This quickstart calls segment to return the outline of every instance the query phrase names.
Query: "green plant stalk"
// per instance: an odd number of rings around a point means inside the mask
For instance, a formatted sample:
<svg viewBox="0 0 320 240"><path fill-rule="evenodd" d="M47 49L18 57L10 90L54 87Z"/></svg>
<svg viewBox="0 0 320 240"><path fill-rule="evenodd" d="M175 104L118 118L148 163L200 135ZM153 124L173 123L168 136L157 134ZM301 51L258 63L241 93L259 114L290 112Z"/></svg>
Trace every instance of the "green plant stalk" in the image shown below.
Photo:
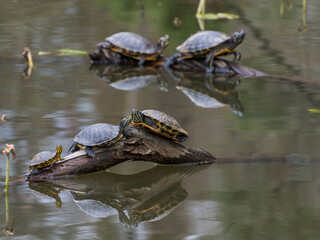
<svg viewBox="0 0 320 240"><path fill-rule="evenodd" d="M9 154L6 154L7 163L6 164L6 175L5 188L5 192L7 192L9 187L9 173L10 163L10 159Z"/></svg>
<svg viewBox="0 0 320 240"><path fill-rule="evenodd" d="M204 16L205 14L205 0L200 0L199 3L196 15L198 16L200 15Z"/></svg>
<svg viewBox="0 0 320 240"><path fill-rule="evenodd" d="M306 0L303 0L303 25L305 28L306 24Z"/></svg>
<svg viewBox="0 0 320 240"><path fill-rule="evenodd" d="M6 228L9 229L9 194L6 190L5 193L5 197L6 213Z"/></svg>

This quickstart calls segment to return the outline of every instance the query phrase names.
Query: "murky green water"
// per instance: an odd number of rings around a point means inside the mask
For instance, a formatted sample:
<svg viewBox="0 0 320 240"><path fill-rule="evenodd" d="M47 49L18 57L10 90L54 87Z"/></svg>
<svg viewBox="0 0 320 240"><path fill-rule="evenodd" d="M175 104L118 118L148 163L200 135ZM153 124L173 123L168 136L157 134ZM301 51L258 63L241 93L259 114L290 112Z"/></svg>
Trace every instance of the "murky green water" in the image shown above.
<svg viewBox="0 0 320 240"><path fill-rule="evenodd" d="M320 114L310 113L307 109L320 109L319 86L312 84L299 84L272 78L242 79L227 79L224 83L206 79L208 84L202 80L206 77L198 74L178 74L179 82L169 78L164 79L161 71L145 70L139 81L121 83L122 72L131 77L141 69L126 69L91 67L88 56L38 56L36 52L65 48L78 49L90 52L96 49L96 44L115 32L132 31L144 35L154 42L166 32L172 40L164 55L174 54L176 46L200 29L195 16L198 1L144 1L144 18L140 17L140 1L58 1L46 2L33 0L29 1L0 1L0 115L7 114L8 121L0 125L0 146L10 143L15 145L18 158L11 165L10 171L12 179L25 176L30 159L39 151L54 150L58 143L68 150L75 134L88 125L100 122L117 124L122 117L128 115L132 108L161 110L175 117L190 134L187 145L205 149L222 160L218 163L208 166L180 167L156 166L152 164L136 162L121 164L107 172L62 180L52 183L14 186L9 190L9 223L15 217L14 237L24 239L287 239L316 239L320 236L319 173ZM238 20L206 21L206 28L231 33L239 29L246 29L246 38L239 48L242 53L242 64L260 71L276 75L286 75L319 81L320 76L318 47L319 41L320 4L317 0L307 1L307 29L303 32L297 31L303 17L302 1L293 1L292 9L284 0L283 17L280 16L280 1L207 1L207 12L228 12L240 15ZM25 46L32 48L35 66L29 78L24 71L26 66L21 54ZM0 228L6 228L5 194L0 192ZM0 157L0 177L5 180L5 157ZM182 25L176 28L172 22L175 17L182 19ZM36 192L50 189L49 197Z"/></svg>

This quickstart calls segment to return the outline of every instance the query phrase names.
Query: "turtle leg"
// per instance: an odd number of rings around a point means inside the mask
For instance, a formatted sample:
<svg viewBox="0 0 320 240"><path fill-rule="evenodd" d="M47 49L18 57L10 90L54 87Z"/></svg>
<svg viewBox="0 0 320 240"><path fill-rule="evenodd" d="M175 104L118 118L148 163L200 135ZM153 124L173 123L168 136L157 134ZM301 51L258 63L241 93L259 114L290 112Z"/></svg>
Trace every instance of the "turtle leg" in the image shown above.
<svg viewBox="0 0 320 240"><path fill-rule="evenodd" d="M169 69L171 65L175 63L176 62L179 57L180 59L180 55L181 54L177 53L168 58L164 65L164 68Z"/></svg>
<svg viewBox="0 0 320 240"><path fill-rule="evenodd" d="M85 150L88 155L92 157L96 156L95 155L95 153L92 148L93 147L87 146L86 146Z"/></svg>
<svg viewBox="0 0 320 240"><path fill-rule="evenodd" d="M142 58L138 61L140 62L138 63L140 67L143 67L145 62L145 58L144 57L140 57Z"/></svg>
<svg viewBox="0 0 320 240"><path fill-rule="evenodd" d="M233 62L235 63L239 63L241 58L241 53L240 52L236 50L234 53L234 57Z"/></svg>
<svg viewBox="0 0 320 240"><path fill-rule="evenodd" d="M215 51L211 51L206 58L204 64L205 69L207 73L213 73L214 71L214 66L213 62L215 55Z"/></svg>

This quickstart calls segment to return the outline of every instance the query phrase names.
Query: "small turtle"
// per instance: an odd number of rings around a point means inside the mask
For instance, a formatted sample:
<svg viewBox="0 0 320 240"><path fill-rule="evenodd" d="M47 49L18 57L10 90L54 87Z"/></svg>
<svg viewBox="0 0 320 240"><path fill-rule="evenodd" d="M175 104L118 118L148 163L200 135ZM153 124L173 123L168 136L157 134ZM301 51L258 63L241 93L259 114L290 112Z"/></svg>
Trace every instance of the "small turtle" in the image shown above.
<svg viewBox="0 0 320 240"><path fill-rule="evenodd" d="M127 118L125 118L121 121L120 126L104 123L100 123L88 126L80 132L74 137L74 144L70 147L69 152L74 152L81 149L85 149L89 156L94 157L95 153L92 148L97 147L110 146L118 141L122 138L126 127L132 122Z"/></svg>
<svg viewBox="0 0 320 240"><path fill-rule="evenodd" d="M195 34L190 37L181 45L177 47L178 53L170 57L165 64L166 69L177 61L183 59L190 59L194 58L199 59L205 59L204 66L207 72L214 72L213 60L215 57L230 54L234 54L234 62L240 62L241 54L235 49L243 40L245 36L245 30L241 30L236 32L230 37L225 34L221 32L213 31L202 31Z"/></svg>
<svg viewBox="0 0 320 240"><path fill-rule="evenodd" d="M105 38L106 42L102 42L98 44L98 48L105 48L111 51L116 52L133 59L139 60L139 65L142 66L145 61L157 61L162 53L169 43L169 37L167 34L159 39L156 47L146 38L138 34L130 32L121 32L110 36L111 37Z"/></svg>
<svg viewBox="0 0 320 240"><path fill-rule="evenodd" d="M29 174L33 174L38 173L39 169L41 169L50 166L52 167L55 162L60 161L62 160L61 155L63 149L61 145L58 145L56 148L56 152L44 151L37 154L33 157L29 166Z"/></svg>
<svg viewBox="0 0 320 240"><path fill-rule="evenodd" d="M188 140L188 134L179 124L176 119L165 113L155 110L147 110L139 111L133 108L131 116L132 124L134 124L149 132L155 133L165 137L171 140L182 142Z"/></svg>

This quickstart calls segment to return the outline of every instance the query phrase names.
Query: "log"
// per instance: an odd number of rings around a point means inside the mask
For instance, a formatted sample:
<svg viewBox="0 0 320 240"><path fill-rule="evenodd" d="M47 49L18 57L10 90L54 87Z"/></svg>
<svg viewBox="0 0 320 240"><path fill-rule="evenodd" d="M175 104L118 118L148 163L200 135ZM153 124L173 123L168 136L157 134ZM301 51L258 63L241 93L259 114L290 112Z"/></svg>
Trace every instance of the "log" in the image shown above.
<svg viewBox="0 0 320 240"><path fill-rule="evenodd" d="M58 162L54 164L51 170L50 167L43 169L37 173L27 175L27 181L44 181L64 177L89 173L104 170L120 163L130 160L139 160L152 162L160 164L173 164L186 165L207 164L215 162L217 159L209 153L201 149L196 149L189 147L177 142L174 142L160 136L146 132L135 126L129 126L130 135L123 138L112 146L94 148L95 153L96 153L94 157L89 157L83 149L65 157L63 161Z"/></svg>
<svg viewBox="0 0 320 240"><path fill-rule="evenodd" d="M213 65L215 66L214 73L229 75L229 76L238 75L243 78L252 77L260 77L268 75L257 70L244 66L240 64L221 59L213 59ZM117 65L138 66L138 61L117 53L108 50L108 49L99 48L93 52L89 54L89 56L93 65ZM202 59L185 59L177 62L170 67L171 69L179 71L198 72L206 72L203 66L204 60ZM158 61L145 62L145 67L153 67L157 68L162 67L167 60L168 59L164 57L160 57Z"/></svg>

